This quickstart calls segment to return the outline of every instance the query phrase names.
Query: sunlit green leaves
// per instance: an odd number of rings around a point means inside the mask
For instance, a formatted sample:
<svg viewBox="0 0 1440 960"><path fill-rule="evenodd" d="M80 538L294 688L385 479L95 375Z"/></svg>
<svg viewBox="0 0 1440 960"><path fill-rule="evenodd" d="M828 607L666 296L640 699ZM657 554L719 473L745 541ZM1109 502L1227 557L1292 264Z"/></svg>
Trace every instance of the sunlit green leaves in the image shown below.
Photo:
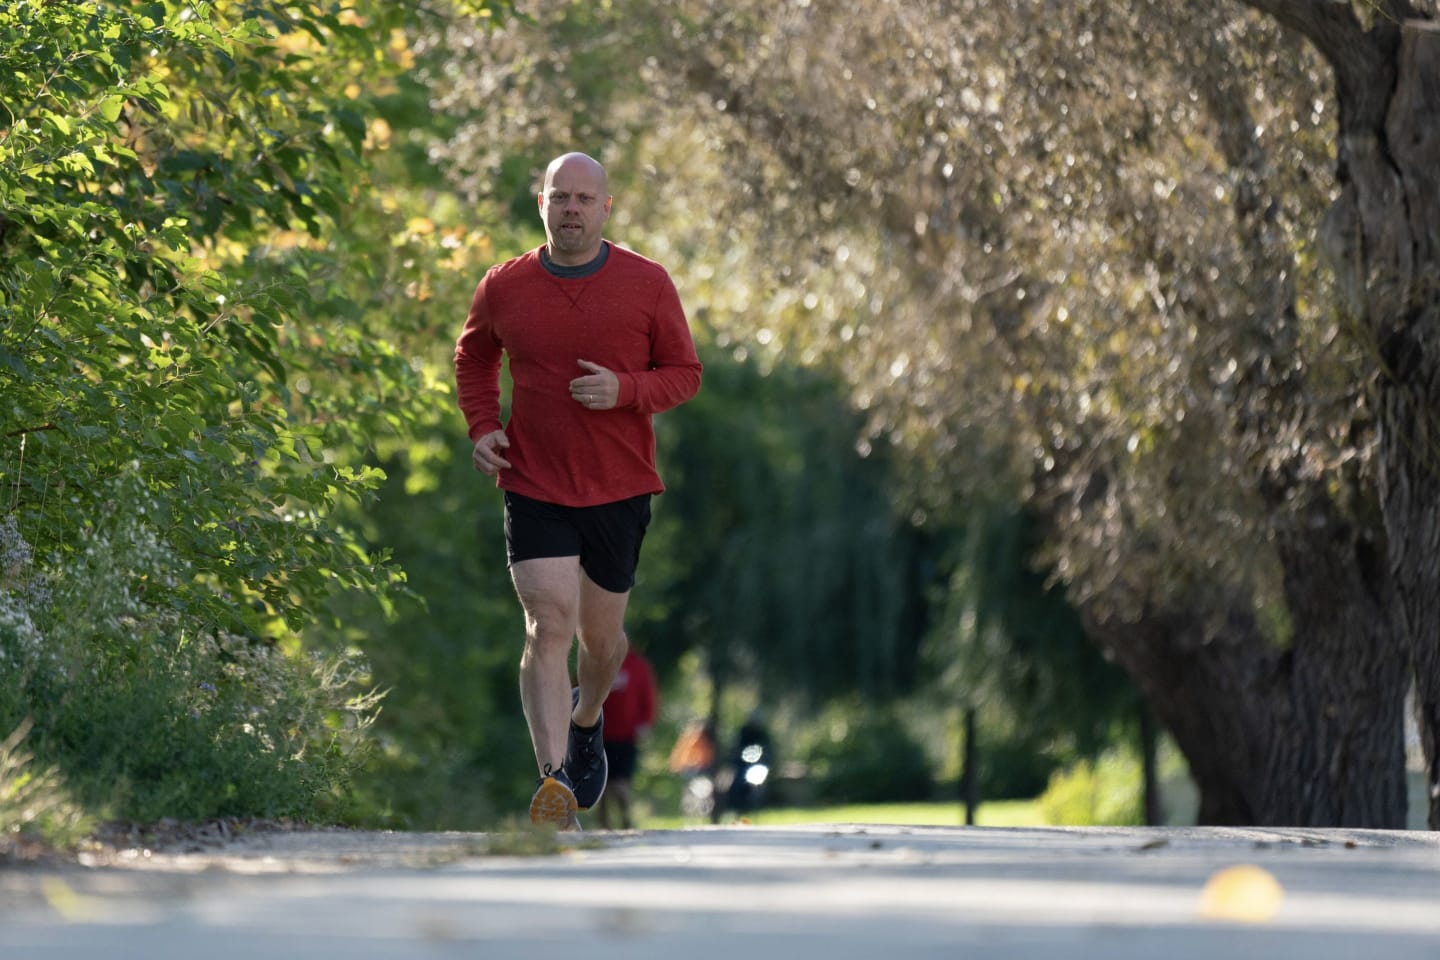
<svg viewBox="0 0 1440 960"><path fill-rule="evenodd" d="M176 603L207 617L260 630L272 614L299 628L318 599L340 588L383 589L395 576L326 517L337 502L372 495L378 476L333 461L356 446L343 421L371 404L363 382L383 378L388 365L373 355L328 367L357 386L324 411L291 402L290 380L332 356L326 342L295 336L294 330L355 319L352 299L333 283L320 287L283 269L288 255L309 256L312 275L336 276L336 260L306 247L331 231L364 180L365 108L346 87L358 77L383 78L388 70L359 18L324 9L234 3L81 5L19 3L0 10L0 43L13 70L0 79L0 98L11 115L0 137L0 189L3 193L0 352L6 377L0 453L6 511L17 512L38 548L57 558L76 548L77 522L106 477L133 470L156 492L165 534L195 572L172 583ZM280 231L297 231L309 241L288 241L278 256L247 255Z"/></svg>

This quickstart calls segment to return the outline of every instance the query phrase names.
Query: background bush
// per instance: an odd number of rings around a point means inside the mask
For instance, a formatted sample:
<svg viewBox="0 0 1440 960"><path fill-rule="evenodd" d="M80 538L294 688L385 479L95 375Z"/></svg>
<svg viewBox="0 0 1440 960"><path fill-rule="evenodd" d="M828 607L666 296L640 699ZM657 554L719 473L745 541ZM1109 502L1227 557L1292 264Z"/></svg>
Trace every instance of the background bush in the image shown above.
<svg viewBox="0 0 1440 960"><path fill-rule="evenodd" d="M934 777L927 752L892 709L872 709L855 698L828 707L817 722L800 733L795 746L796 756L806 767L815 799L820 802L855 803L929 800L933 791ZM782 753L778 758L782 764L787 758Z"/></svg>
<svg viewBox="0 0 1440 960"><path fill-rule="evenodd" d="M347 816L345 787L363 752L363 731L373 715L377 698L364 691L364 665L351 656L291 655L267 639L214 631L182 613L149 604L146 595L152 582L174 574L176 564L144 519L146 498L129 483L118 481L111 511L91 525L87 545L60 565L33 558L12 517L0 524L0 545L7 560L0 597L0 659L8 679L0 688L0 729L10 731L31 725L26 746L35 770L64 770L67 796L106 819L151 821L166 817L192 820L245 815L333 820Z"/></svg>
<svg viewBox="0 0 1440 960"><path fill-rule="evenodd" d="M1139 825L1144 823L1144 813L1140 757L1132 750L1117 747L1108 750L1095 760L1082 760L1052 775L1048 786L1039 801L1045 823L1057 825Z"/></svg>

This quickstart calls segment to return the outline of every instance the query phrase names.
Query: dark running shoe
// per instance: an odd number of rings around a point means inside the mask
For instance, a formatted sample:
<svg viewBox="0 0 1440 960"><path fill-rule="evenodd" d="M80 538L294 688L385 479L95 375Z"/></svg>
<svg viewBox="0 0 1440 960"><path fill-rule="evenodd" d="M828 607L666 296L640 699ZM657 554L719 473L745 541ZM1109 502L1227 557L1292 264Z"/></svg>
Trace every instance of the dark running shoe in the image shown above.
<svg viewBox="0 0 1440 960"><path fill-rule="evenodd" d="M552 772L550 766L546 765L544 773L538 780L529 810L531 821L537 824L556 824L561 830L577 828L577 800L569 778L564 769Z"/></svg>
<svg viewBox="0 0 1440 960"><path fill-rule="evenodd" d="M603 711L593 730L589 732L582 731L571 720L563 771L569 776L578 810L586 811L598 803L605 789L608 777L608 765L603 746ZM579 691L577 687L572 692L572 704L578 703Z"/></svg>

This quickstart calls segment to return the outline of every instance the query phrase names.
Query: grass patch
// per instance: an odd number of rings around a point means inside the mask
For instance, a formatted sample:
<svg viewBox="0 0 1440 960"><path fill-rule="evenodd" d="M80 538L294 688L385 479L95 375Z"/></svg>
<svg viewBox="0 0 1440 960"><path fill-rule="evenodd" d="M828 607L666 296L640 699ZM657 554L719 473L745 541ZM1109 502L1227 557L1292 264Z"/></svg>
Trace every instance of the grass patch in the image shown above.
<svg viewBox="0 0 1440 960"><path fill-rule="evenodd" d="M39 768L22 744L31 727L27 721L0 742L0 860L29 843L37 843L46 847L63 850L73 849L93 828L93 821L71 801L55 770Z"/></svg>
<svg viewBox="0 0 1440 960"><path fill-rule="evenodd" d="M747 817L750 823L768 826L835 823L878 824L913 826L964 826L965 810L961 803L887 803L827 806L823 807L788 807L763 809ZM984 803L977 809L976 826L1005 827L1044 826L1045 822L1039 803L1033 800L1012 800ZM640 827L647 829L669 829L700 825L700 821L678 817L642 817Z"/></svg>

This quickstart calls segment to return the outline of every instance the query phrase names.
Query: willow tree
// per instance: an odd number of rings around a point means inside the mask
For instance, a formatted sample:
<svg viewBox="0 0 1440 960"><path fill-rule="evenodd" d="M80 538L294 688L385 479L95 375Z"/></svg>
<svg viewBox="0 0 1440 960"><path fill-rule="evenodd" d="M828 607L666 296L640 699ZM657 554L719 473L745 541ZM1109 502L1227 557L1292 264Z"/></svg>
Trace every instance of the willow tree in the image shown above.
<svg viewBox="0 0 1440 960"><path fill-rule="evenodd" d="M659 584L671 612L652 629L656 639L683 635L707 651L713 677L755 680L763 693L808 695L816 699L857 690L882 699L914 688L918 648L926 630L926 595L940 574L932 536L917 527L894 490L895 465L882 456L862 456L854 446L859 423L839 383L819 373L783 367L767 368L708 349L707 386L690 411L662 422L664 470L671 487L658 508L668 531L667 570Z"/></svg>
<svg viewBox="0 0 1440 960"><path fill-rule="evenodd" d="M1426 33L1359 21L1344 5L1324 5L1322 57L1240 6L1196 10L1164 3L964 5L869 3L840 15L799 4L623 4L630 47L642 90L605 73L601 117L566 109L578 87L564 73L619 21L589 10L583 35L562 19L549 36L561 51L535 55L542 68L495 85L506 38L470 90L508 91L475 127L558 110L574 133L623 136L628 161L676 171L647 210L657 224L681 209L689 215L672 242L711 270L748 279L714 291L717 316L793 357L831 359L846 369L878 441L897 442L949 483L973 489L977 464L1021 489L1048 520L1051 562L1104 647L1131 672L1185 751L1203 791L1208 821L1399 825L1404 807L1400 712L1407 672L1395 604L1375 460L1375 367L1315 256L1332 171L1331 132L1351 118L1352 77L1332 92L1326 82L1344 30L1357 49ZM675 108L671 123L647 122L657 103Z"/></svg>
<svg viewBox="0 0 1440 960"><path fill-rule="evenodd" d="M686 60L690 84L709 93L768 154L795 191L836 198L830 222L867 221L891 248L879 262L904 282L869 284L891 294L887 306L866 316L877 364L857 379L897 402L881 423L940 422L942 436L971 422L976 393L1014 402L991 421L1018 438L1029 463L1014 465L1049 518L1053 561L1102 645L1128 669L1182 747L1202 788L1202 817L1209 821L1398 824L1404 814L1399 722L1404 676L1391 625L1380 542L1352 473L1338 503L1332 492L1363 414L1326 393L1334 368L1311 369L1292 284L1312 207L1279 204L1264 145L1235 133L1288 122L1287 103L1315 101L1310 64L1260 23L1223 16L1167 36L1163 8L1080 5L1052 11L1037 25L1030 7L989 9L980 26L961 30L970 13L878 6L880 15L840 24L798 14L765 45L724 17L712 22L704 55ZM1238 83L1225 81L1243 44L1260 66ZM942 48L929 37L965 37ZM771 53L737 59L739 47Z"/></svg>
<svg viewBox="0 0 1440 960"><path fill-rule="evenodd" d="M1432 785L1436 778L1434 693L1437 637L1433 423L1440 409L1426 357L1434 352L1437 208L1434 121L1437 114L1434 5L1283 2L1199 10L1147 2L1121 14L1099 7L1064 25L1119 64L1137 64L1169 34L1179 41L1168 58L1182 69L1168 74L1197 106L1220 179L1212 194L1226 206L1205 219L1225 225L1235 258L1210 267L1211 287L1227 292L1205 314L1225 320L1227 303L1244 311L1219 339L1195 338L1226 365L1209 383L1226 410L1224 438L1244 469L1234 475L1264 511L1259 526L1278 560L1277 584L1288 620L1280 633L1281 673L1293 704L1290 720L1310 739L1254 762L1277 770L1293 789L1325 783L1334 799L1313 815L1348 822L1394 823L1398 794L1398 704L1414 663ZM1192 253L1201 230L1159 236L1149 260L1172 278L1205 262ZM1094 58L1065 59L1068 43L1047 47L1053 60L1090 83L1101 75L1084 69ZM1205 209L1203 197L1174 176L1155 183L1164 192L1173 183L1184 208ZM1152 112L1149 122L1116 126L1148 133L1163 128ZM1196 154L1193 141L1174 141L1170 149ZM1177 299L1169 295L1156 303L1163 317ZM1169 120L1187 108L1172 99ZM1066 97L1064 77L1049 90ZM1275 630L1261 632L1274 648Z"/></svg>
<svg viewBox="0 0 1440 960"><path fill-rule="evenodd" d="M1052 507L1056 561L1102 641L1127 666L1180 740L1205 791L1208 819L1397 824L1403 806L1398 712L1406 676L1402 638L1425 641L1412 614L1397 628L1391 577L1404 588L1393 522L1376 523L1376 503L1392 514L1394 500L1377 477L1372 416L1384 427L1386 387L1366 388L1377 372L1370 340L1314 261L1331 160L1326 132L1349 121L1351 80L1343 69L1332 98L1325 61L1267 21L1230 7L1204 11L1138 4L1052 8L1037 22L1033 6L990 8L968 25L934 11L895 11L884 29L793 21L768 47L751 36L738 45L775 55L709 59L699 85L759 132L752 142L790 148L782 169L820 172L825 196L854 183L896 238L913 215L911 253L960 295L942 312L987 322L1018 381L1036 451L1033 492ZM1396 34L1394 24L1364 24L1336 5L1321 5L1360 50ZM827 164L835 148L801 135L838 111L853 118L837 128L849 162ZM798 81L785 87L756 61L788 66ZM933 354L942 372L964 344L954 338ZM706 44L744 34L728 14ZM1424 469L1425 443L1403 444ZM764 72L764 81L736 85L747 69ZM966 38L937 49L934 35ZM923 321L907 342L927 342ZM879 145L899 143L895 163Z"/></svg>

